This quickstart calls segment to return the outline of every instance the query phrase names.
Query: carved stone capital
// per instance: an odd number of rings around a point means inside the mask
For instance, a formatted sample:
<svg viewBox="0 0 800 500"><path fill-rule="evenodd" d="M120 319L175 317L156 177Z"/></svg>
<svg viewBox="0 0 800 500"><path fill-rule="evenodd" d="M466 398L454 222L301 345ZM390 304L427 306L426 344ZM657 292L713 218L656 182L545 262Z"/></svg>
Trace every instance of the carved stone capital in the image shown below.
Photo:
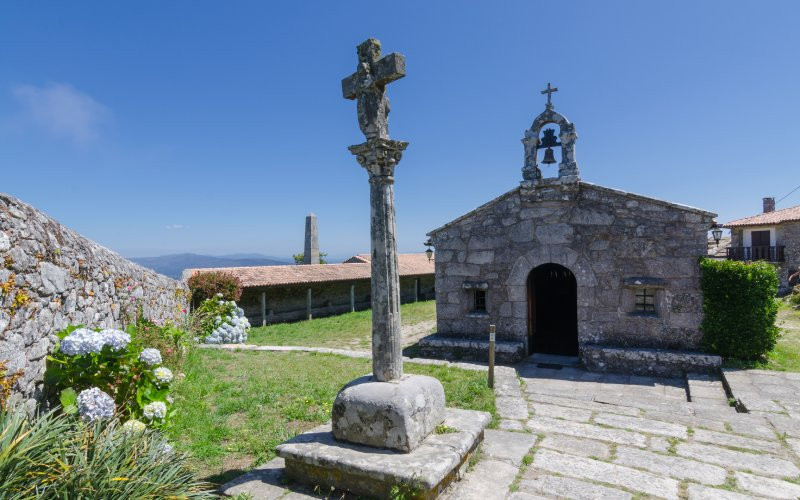
<svg viewBox="0 0 800 500"><path fill-rule="evenodd" d="M352 154L356 156L358 163L368 171L371 180L378 177L392 181L395 166L401 160L403 152L409 144L408 142L379 138L373 138L362 144L351 146L348 148Z"/></svg>

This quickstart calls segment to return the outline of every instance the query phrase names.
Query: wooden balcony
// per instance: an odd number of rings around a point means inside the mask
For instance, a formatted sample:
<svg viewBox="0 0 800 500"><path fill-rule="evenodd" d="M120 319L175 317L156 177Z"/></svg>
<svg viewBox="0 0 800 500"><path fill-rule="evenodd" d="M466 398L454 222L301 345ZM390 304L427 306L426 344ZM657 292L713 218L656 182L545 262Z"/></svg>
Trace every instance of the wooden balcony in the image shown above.
<svg viewBox="0 0 800 500"><path fill-rule="evenodd" d="M772 262L784 262L784 246L749 246L731 247L727 247L727 258L731 260L746 261L766 260Z"/></svg>

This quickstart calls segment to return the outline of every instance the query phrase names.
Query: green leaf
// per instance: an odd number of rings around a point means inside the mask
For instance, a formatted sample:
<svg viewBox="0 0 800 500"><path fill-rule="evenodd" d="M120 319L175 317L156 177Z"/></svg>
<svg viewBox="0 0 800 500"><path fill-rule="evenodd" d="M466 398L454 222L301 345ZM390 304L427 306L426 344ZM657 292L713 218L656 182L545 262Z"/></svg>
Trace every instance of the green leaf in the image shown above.
<svg viewBox="0 0 800 500"><path fill-rule="evenodd" d="M77 393L73 388L69 387L61 391L59 398L61 403L64 408L71 405L75 405L77 402Z"/></svg>

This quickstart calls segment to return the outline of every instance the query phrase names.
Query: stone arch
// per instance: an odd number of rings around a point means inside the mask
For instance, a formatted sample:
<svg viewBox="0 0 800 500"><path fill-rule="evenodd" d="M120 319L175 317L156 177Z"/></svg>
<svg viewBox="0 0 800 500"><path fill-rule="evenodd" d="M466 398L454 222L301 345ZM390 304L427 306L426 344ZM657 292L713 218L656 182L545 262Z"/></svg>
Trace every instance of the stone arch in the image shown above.
<svg viewBox="0 0 800 500"><path fill-rule="evenodd" d="M540 265L550 263L558 264L570 270L574 275L577 283L578 337L579 343L590 336L587 320L591 317L591 311L595 304L595 289L597 285L597 281L589 260L569 247L547 245L534 248L517 258L512 265L506 284L510 301L523 303L515 307L526 307L529 300L527 282L530 272ZM530 347L526 336L526 351Z"/></svg>
<svg viewBox="0 0 800 500"><path fill-rule="evenodd" d="M525 150L525 163L523 169L523 176L526 181L531 181L535 184L542 180L541 171L538 166L537 151L536 147L539 143L542 128L549 124L558 125L560 130L559 139L562 145L562 159L559 165L559 179L563 182L577 182L579 173L577 163L575 159L575 143L578 137L574 126L566 117L549 107L535 118L530 128L526 131L522 140Z"/></svg>

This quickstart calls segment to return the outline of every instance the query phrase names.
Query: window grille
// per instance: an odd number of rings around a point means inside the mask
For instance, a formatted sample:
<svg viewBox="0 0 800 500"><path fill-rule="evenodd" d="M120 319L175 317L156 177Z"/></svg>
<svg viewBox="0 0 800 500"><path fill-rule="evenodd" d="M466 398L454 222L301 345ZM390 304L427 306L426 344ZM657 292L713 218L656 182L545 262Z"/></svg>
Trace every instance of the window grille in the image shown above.
<svg viewBox="0 0 800 500"><path fill-rule="evenodd" d="M637 291L635 297L635 307L636 311L642 312L646 312L655 313L655 295L653 289L644 288Z"/></svg>
<svg viewBox="0 0 800 500"><path fill-rule="evenodd" d="M474 290L474 311L481 312L486 312L486 290Z"/></svg>

